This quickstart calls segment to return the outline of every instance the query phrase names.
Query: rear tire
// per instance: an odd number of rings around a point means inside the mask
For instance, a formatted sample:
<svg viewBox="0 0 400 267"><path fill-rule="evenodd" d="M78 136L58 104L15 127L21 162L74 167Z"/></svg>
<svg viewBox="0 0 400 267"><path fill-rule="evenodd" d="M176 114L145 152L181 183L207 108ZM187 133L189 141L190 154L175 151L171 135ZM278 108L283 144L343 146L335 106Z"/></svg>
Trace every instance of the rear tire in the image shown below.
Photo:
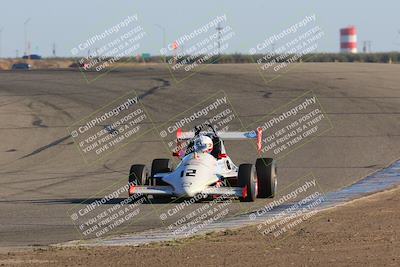
<svg viewBox="0 0 400 267"><path fill-rule="evenodd" d="M239 166L238 175L238 183L239 187L243 188L243 192L242 197L238 198L243 202L251 202L255 201L257 194L257 178L255 169L253 165L251 164L242 164Z"/></svg>
<svg viewBox="0 0 400 267"><path fill-rule="evenodd" d="M277 168L275 160L271 158L258 158L256 161L256 166L258 185L258 198L273 198L276 196L277 188Z"/></svg>

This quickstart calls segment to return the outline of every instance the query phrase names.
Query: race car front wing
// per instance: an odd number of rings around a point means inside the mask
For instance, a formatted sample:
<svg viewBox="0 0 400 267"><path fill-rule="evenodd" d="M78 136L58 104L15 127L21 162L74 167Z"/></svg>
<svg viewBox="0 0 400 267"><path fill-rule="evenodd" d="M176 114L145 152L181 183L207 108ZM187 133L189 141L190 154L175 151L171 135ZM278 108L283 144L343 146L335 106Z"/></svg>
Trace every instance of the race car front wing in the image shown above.
<svg viewBox="0 0 400 267"><path fill-rule="evenodd" d="M148 195L163 195L176 196L173 186L141 186L131 185L129 189L129 195L137 194ZM199 193L207 195L222 195L234 197L244 197L244 188L240 187L208 187L199 192Z"/></svg>

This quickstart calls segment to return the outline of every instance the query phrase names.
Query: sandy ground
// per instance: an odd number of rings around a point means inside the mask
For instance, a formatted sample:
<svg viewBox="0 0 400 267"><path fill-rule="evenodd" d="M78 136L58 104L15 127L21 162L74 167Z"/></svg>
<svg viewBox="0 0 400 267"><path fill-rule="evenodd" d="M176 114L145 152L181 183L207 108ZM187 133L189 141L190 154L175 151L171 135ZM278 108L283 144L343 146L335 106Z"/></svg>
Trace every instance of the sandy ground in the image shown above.
<svg viewBox="0 0 400 267"><path fill-rule="evenodd" d="M284 238L280 240L269 240L257 233L255 227L227 231L189 239L137 247L62 248L39 248L32 251L12 252L0 254L0 266L17 266L21 265L42 266L117 266L125 265L136 266L263 266L271 265L276 266L400 266L400 225L400 208L398 204L400 200L400 187L394 189L357 200L340 207L321 212L286 233Z"/></svg>

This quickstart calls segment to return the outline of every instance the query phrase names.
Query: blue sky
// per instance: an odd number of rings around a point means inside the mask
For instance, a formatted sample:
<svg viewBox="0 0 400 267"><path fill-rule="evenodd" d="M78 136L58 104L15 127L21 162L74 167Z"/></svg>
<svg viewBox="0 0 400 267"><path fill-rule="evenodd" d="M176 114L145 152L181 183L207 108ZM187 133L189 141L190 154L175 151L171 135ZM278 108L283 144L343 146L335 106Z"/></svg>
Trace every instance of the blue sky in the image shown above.
<svg viewBox="0 0 400 267"><path fill-rule="evenodd" d="M110 1L102 0L68 1L34 0L15 0L11 1L3 1L0 11L0 28L3 28L1 46L1 57L14 57L18 48L20 56L24 49L24 21L28 18L32 18L28 24L28 34L31 45L31 51L46 56L51 55L53 41L57 44L57 56L71 56L70 50L78 44L92 36L118 23L128 15L138 14L139 22L147 33L141 44L140 52L148 52L152 54L158 54L162 44L162 31L154 25L161 24L167 31L167 41L171 41L183 34L190 32L219 15L227 14L227 22L237 35L231 41L227 52L248 52L249 48L262 41L267 37L288 27L302 19L307 15L316 14L317 22L325 32L324 38L320 40L318 51L323 52L337 52L339 45L339 28L350 25L355 25L358 30L359 50L363 40L372 40L372 51L400 51L400 24L398 13L400 9L400 1L396 0L368 1L355 0L351 1L338 0L334 1L308 1L302 0L258 1L213 0L191 1L160 1L150 0L136 1L120 0Z"/></svg>

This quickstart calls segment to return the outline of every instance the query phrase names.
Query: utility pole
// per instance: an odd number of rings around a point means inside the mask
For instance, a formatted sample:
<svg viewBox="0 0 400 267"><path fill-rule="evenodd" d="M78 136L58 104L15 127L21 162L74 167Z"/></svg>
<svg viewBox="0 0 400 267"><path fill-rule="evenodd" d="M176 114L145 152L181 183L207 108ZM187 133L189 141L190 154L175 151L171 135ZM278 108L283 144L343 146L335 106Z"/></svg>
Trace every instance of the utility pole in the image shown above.
<svg viewBox="0 0 400 267"><path fill-rule="evenodd" d="M0 28L0 59L2 56L2 36L3 28L4 27Z"/></svg>
<svg viewBox="0 0 400 267"><path fill-rule="evenodd" d="M166 46L166 29L162 26L158 24L155 24L155 26L159 28L160 29L161 29L163 37L162 40L162 48L167 49ZM164 57L163 61L164 61L165 64L166 62L166 55L163 56L162 54L161 57L162 56Z"/></svg>
<svg viewBox="0 0 400 267"><path fill-rule="evenodd" d="M24 23L24 49L25 47L24 55L28 55L28 28L27 29L28 24L31 19L32 18L28 18Z"/></svg>
<svg viewBox="0 0 400 267"><path fill-rule="evenodd" d="M52 53L53 57L56 57L56 45L54 41L52 49Z"/></svg>
<svg viewBox="0 0 400 267"><path fill-rule="evenodd" d="M400 42L398 41L400 37L400 29L399 31L398 29L397 34L394 41L392 42L396 45L400 45Z"/></svg>
<svg viewBox="0 0 400 267"><path fill-rule="evenodd" d="M363 41L363 52L365 53L369 52L367 53L371 53L371 49L372 41L368 40L364 40L366 41Z"/></svg>
<svg viewBox="0 0 400 267"><path fill-rule="evenodd" d="M218 23L218 25L216 29L218 33L218 56L220 56L221 52L221 41L222 35L221 31L223 30L223 26L222 28L221 23Z"/></svg>

